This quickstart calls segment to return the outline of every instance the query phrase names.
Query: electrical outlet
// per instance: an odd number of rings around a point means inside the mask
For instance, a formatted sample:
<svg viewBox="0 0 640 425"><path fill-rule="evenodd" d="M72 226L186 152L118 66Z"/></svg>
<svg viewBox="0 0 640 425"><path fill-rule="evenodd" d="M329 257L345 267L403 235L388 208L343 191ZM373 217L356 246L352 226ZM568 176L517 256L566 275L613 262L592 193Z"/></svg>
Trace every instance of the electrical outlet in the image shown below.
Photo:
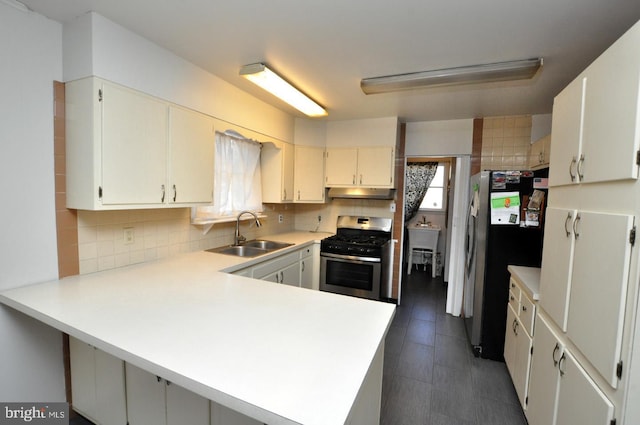
<svg viewBox="0 0 640 425"><path fill-rule="evenodd" d="M128 245L129 244L134 244L135 240L135 228L133 227L125 227L127 228L123 228L124 244Z"/></svg>
<svg viewBox="0 0 640 425"><path fill-rule="evenodd" d="M283 214L279 214L278 217L278 221L279 223L283 223Z"/></svg>

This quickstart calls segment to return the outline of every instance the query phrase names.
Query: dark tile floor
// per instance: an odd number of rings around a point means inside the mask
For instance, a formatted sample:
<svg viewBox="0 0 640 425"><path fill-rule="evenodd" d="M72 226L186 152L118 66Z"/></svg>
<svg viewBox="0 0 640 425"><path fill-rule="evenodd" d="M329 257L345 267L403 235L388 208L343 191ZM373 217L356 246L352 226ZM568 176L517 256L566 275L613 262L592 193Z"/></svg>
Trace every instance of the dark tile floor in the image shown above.
<svg viewBox="0 0 640 425"><path fill-rule="evenodd" d="M381 425L526 425L526 421L517 399L516 394L504 363L474 357L466 338L463 320L445 313L446 288L441 277L432 279L430 273L414 269L411 275L404 277L402 304L398 309L386 340Z"/></svg>

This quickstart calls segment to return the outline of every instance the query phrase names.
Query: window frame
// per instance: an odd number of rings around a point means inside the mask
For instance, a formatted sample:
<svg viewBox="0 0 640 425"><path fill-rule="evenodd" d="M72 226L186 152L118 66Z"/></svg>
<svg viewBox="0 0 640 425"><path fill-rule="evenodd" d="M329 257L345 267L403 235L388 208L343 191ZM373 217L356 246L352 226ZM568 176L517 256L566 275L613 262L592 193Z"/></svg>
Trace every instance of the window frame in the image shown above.
<svg viewBox="0 0 640 425"><path fill-rule="evenodd" d="M444 161L438 160L438 167L443 167L443 186L434 186L437 188L442 188L442 208L426 208L422 206L422 202L418 210L418 211L433 212L439 212L443 213L447 211L447 195L449 186L450 174L450 170L451 166L450 161ZM425 197L426 199L426 192Z"/></svg>

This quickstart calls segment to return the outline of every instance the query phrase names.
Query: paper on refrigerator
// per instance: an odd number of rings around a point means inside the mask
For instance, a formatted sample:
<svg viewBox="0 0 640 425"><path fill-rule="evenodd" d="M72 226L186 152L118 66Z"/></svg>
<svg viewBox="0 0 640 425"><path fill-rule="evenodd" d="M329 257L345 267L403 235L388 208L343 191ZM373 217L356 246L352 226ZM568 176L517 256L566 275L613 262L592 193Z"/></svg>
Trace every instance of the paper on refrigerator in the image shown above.
<svg viewBox="0 0 640 425"><path fill-rule="evenodd" d="M519 192L492 192L490 195L491 224L504 225L519 225L520 221L520 199Z"/></svg>

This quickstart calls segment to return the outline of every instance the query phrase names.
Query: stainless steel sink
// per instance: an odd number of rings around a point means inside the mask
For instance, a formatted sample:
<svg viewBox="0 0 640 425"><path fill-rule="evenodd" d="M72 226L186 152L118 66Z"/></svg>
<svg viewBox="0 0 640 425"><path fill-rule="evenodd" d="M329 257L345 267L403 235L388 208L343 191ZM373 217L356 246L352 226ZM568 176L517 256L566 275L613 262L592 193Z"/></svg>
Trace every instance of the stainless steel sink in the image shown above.
<svg viewBox="0 0 640 425"><path fill-rule="evenodd" d="M294 244L265 240L252 240L240 245L234 245L215 248L207 250L209 252L218 253L228 255L232 255L240 257L253 257L261 255L293 245Z"/></svg>
<svg viewBox="0 0 640 425"><path fill-rule="evenodd" d="M284 248L294 244L289 243L279 242L267 240L252 240L244 243L243 246L250 247L254 247L271 251Z"/></svg>
<svg viewBox="0 0 640 425"><path fill-rule="evenodd" d="M217 253L242 257L254 257L259 255L266 254L268 250L255 247L240 245L232 245L208 250L206 251Z"/></svg>

